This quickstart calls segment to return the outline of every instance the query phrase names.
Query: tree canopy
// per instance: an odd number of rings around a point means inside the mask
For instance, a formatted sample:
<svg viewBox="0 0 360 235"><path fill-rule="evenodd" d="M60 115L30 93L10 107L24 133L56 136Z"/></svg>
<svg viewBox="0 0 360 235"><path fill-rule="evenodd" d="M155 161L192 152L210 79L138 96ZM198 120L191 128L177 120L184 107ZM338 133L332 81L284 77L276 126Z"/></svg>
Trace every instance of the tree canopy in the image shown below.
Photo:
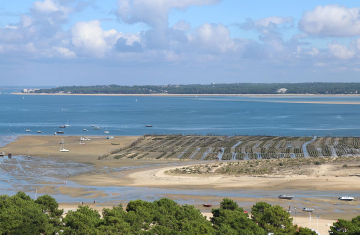
<svg viewBox="0 0 360 235"><path fill-rule="evenodd" d="M76 211L71 211L63 218L63 210L59 210L59 206L55 199L47 195L42 196L34 200L21 191L13 196L0 195L0 234L72 234L81 235L124 234L153 235L157 234L170 235L190 234L235 235L265 235L269 233L295 235L315 235L316 233L306 228L297 229L297 226L293 224L288 212L277 205L273 205L263 202L258 202L253 206L251 219L234 200L225 198L220 204L220 208L212 208L212 216L209 221L198 209L191 205L181 205L170 199L164 198L153 202L149 202L140 200L130 201L125 209L121 204L110 209L104 208L101 216L99 212L86 206L79 206ZM360 215L351 221L339 220L330 229L336 234L348 234L352 235L359 234L360 228Z"/></svg>

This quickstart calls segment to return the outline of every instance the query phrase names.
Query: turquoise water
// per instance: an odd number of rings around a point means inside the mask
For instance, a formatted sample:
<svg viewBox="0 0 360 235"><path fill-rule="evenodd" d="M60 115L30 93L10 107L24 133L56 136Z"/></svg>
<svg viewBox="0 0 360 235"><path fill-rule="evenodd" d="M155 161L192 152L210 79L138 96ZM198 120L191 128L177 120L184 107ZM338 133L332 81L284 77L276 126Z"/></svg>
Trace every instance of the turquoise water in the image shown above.
<svg viewBox="0 0 360 235"><path fill-rule="evenodd" d="M169 134L263 135L306 136L314 135L325 136L360 136L360 126L358 121L360 114L360 105L353 105L290 103L276 103L280 102L333 102L360 102L360 97L312 96L278 98L234 97L125 97L95 96L38 96L0 95L0 105L2 113L0 117L0 135L4 136L15 135L36 134L37 130L41 130L43 135L51 135L58 131L60 126L68 123L70 127L62 129L66 135L142 135L146 133ZM91 125L99 126L101 130L94 130ZM107 129L109 134L102 133ZM154 127L144 127L150 124ZM31 132L25 132L26 128Z"/></svg>

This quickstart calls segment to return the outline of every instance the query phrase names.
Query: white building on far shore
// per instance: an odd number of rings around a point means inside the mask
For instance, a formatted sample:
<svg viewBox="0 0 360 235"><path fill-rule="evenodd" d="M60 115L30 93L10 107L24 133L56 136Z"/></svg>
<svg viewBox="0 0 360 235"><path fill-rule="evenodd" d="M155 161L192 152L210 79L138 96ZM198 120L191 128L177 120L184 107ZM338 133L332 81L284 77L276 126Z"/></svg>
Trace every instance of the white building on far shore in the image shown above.
<svg viewBox="0 0 360 235"><path fill-rule="evenodd" d="M276 92L280 94L285 94L287 90L286 88L281 88L276 91Z"/></svg>

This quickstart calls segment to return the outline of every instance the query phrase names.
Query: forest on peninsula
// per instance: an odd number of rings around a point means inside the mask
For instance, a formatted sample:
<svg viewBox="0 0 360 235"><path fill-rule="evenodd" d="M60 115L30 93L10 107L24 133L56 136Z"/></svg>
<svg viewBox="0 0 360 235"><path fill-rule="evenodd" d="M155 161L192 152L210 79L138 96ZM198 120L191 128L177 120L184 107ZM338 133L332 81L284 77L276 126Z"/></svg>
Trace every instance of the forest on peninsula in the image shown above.
<svg viewBox="0 0 360 235"><path fill-rule="evenodd" d="M140 200L130 201L125 209L121 204L112 208L104 208L101 215L98 211L87 206L79 206L77 210L64 213L55 199L48 195L40 196L35 200L23 192L19 192L13 196L0 195L0 234L75 234L79 235L122 234L128 235L132 234L147 235L164 234L162 235L194 234L233 235L237 234L244 235L265 235L271 233L278 235L313 235L317 233L307 228L303 228L293 224L293 220L288 212L278 205L272 205L265 202L258 202L251 208L251 216L232 200L226 198L220 203L220 207L212 209L212 217L208 219L197 209L191 205L181 205L170 199L165 198L152 202ZM345 234L354 235L360 233L360 215L350 221L340 219L330 227L334 235Z"/></svg>
<svg viewBox="0 0 360 235"><path fill-rule="evenodd" d="M47 89L39 89L34 91L34 93L56 93L79 94L280 94L343 94L356 94L360 93L360 83L235 83L233 84L212 84L202 85L198 84L188 85L141 85L137 86L107 85L81 86L65 86Z"/></svg>

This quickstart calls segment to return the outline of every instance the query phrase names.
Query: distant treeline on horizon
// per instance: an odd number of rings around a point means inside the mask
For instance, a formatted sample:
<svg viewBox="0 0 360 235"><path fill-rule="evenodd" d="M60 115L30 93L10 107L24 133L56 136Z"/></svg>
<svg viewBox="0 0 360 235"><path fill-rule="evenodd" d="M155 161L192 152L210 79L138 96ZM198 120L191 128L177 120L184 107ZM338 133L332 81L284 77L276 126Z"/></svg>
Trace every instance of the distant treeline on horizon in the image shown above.
<svg viewBox="0 0 360 235"><path fill-rule="evenodd" d="M360 83L236 83L232 84L212 84L202 85L198 84L186 85L142 85L132 86L110 85L78 86L68 86L46 89L39 89L34 91L34 93L58 93L81 94L285 94L358 94L360 91Z"/></svg>

